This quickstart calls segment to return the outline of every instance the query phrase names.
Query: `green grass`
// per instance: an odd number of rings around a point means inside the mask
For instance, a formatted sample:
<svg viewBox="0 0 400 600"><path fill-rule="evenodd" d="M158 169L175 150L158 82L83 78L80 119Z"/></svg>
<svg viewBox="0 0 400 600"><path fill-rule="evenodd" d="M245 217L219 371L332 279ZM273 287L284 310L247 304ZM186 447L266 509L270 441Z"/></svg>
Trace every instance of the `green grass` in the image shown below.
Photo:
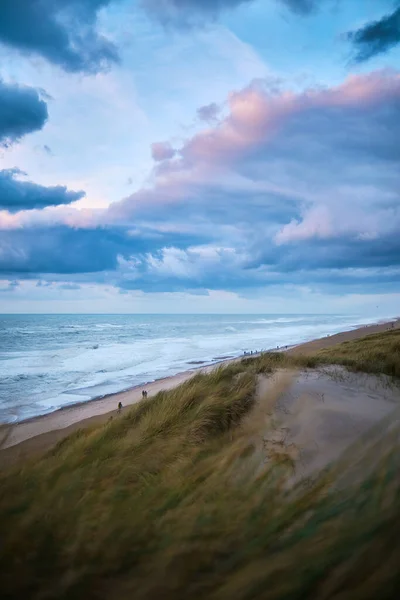
<svg viewBox="0 0 400 600"><path fill-rule="evenodd" d="M0 475L0 598L58 599L213 600L302 600L306 599L369 600L399 598L400 584L399 453L395 435L388 436L376 468L364 481L339 489L334 485L348 468L345 460L316 478L288 490L286 483L293 466L285 455L265 463L261 442L273 397L255 401L258 373L268 374L278 367L312 367L334 361L356 370L399 375L397 355L392 356L400 337L396 331L341 345L308 357L274 353L232 364L207 375L199 374L179 387L142 402L104 426L77 432L57 445L40 460L24 463ZM377 456L374 447L365 447L365 453Z"/></svg>

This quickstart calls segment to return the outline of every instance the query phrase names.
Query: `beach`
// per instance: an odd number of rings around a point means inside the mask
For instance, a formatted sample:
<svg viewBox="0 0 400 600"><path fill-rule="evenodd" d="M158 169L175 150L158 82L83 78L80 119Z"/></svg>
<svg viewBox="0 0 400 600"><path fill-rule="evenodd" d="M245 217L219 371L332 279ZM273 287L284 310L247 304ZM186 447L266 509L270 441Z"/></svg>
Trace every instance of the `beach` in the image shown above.
<svg viewBox="0 0 400 600"><path fill-rule="evenodd" d="M131 389L120 393L109 395L103 398L77 404L58 410L46 415L33 418L16 424L3 426L0 432L0 466L11 464L21 458L34 456L45 451L64 438L78 429L94 427L114 418L118 418L117 407L120 401L123 406L123 410L142 399L142 389L146 389L150 398L162 390L172 389L187 380L200 370L205 372L241 358L236 358L222 361L215 365L204 367L194 368L176 375L155 381L144 386L136 386ZM365 326L319 339L286 349L290 353L311 353L334 345L339 343L356 339L369 335L400 327L400 320Z"/></svg>
<svg viewBox="0 0 400 600"><path fill-rule="evenodd" d="M376 322L378 318L346 315L291 314L233 315L50 315L0 315L0 424L11 424L49 414L59 409L78 405L183 373L189 370L216 364L227 359L241 356L252 351L263 351L300 344Z"/></svg>

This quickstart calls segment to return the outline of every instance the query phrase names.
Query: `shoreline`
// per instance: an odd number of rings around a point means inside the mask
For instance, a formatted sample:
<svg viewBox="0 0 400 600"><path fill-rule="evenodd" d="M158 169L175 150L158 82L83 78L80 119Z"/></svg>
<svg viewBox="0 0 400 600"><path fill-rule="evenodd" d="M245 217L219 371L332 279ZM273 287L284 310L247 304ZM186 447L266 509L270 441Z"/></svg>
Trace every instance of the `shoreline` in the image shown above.
<svg viewBox="0 0 400 600"><path fill-rule="evenodd" d="M78 429L93 427L106 422L117 414L117 409L118 402L122 402L124 408L131 406L142 399L141 391L146 388L150 397L162 390L169 390L189 379L197 372L208 372L223 365L240 360L245 357L241 356L221 360L206 366L200 365L168 377L159 379L147 384L138 385L121 392L106 395L102 397L62 407L52 412L15 423L0 425L0 466L10 464L21 458L41 453ZM400 319L395 319L390 321L367 325L292 346L278 350L293 353L310 353L346 341L385 331L392 325L396 329L400 327Z"/></svg>
<svg viewBox="0 0 400 600"><path fill-rule="evenodd" d="M298 347L304 347L309 344L313 343L343 334L350 335L352 331L356 331L359 329L385 325L388 323L400 321L400 317L389 321L380 321L370 324L356 325L350 330L329 335L304 342L299 342L295 344L278 346L271 348L245 352L235 356L235 352L227 356L218 356L211 360L200 360L190 361L186 363L187 367L174 374L146 381L115 391L65 404L45 412L9 422L0 422L0 451L5 447L2 443L2 438L1 431L6 428L12 428L46 418L54 414L75 409L95 403L123 395L129 392L133 392L139 388L143 389L148 388L161 381L165 381L182 375L188 373L194 373L200 370L208 370L218 366L242 359L242 358L255 357L264 352L286 351L290 351Z"/></svg>
<svg viewBox="0 0 400 600"><path fill-rule="evenodd" d="M166 381L173 378L178 377L184 374L193 374L199 370L209 369L235 360L241 359L241 357L228 357L223 359L219 359L210 364L204 364L208 361L202 361L198 363L194 363L187 369L179 372L173 375L162 377L131 386L116 392L112 392L84 400L63 405L48 412L41 414L25 418L18 421L7 423L0 423L0 431L2 427L15 427L45 418L60 412L67 411L92 404L90 403L100 402L132 392L150 387L159 382Z"/></svg>

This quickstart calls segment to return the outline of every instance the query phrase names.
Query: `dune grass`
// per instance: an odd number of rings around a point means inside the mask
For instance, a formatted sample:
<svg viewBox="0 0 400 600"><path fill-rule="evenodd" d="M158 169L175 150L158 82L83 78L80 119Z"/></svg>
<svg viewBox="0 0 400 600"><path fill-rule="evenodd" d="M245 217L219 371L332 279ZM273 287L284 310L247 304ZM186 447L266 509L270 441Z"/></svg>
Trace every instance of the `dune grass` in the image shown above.
<svg viewBox="0 0 400 600"><path fill-rule="evenodd" d="M206 375L200 373L177 388L141 402L106 425L74 433L36 462L21 464L0 475L0 589L2 598L98 600L124 599L302 600L306 599L369 600L398 598L400 589L399 451L396 428L388 435L374 469L363 481L339 489L335 484L347 468L346 459L312 480L288 488L287 482L294 468L289 456L282 455L266 460L263 448L263 436L270 424L270 411L281 389L272 389L267 397L256 397L258 375L272 373L278 366L309 367L335 362L367 372L389 373L393 363L392 352L400 338L390 332L339 346L310 357L273 353L231 364ZM373 444L364 453L377 457Z"/></svg>
<svg viewBox="0 0 400 600"><path fill-rule="evenodd" d="M400 329L395 329L386 332L370 335L366 337L350 341L322 350L318 354L318 359L323 362L340 364L356 371L386 375L400 378Z"/></svg>
<svg viewBox="0 0 400 600"><path fill-rule="evenodd" d="M325 365L337 364L345 367L349 370L393 377L400 378L400 328L380 333L374 334L361 338L341 343L324 349L312 354L302 354L301 349L286 353L265 353L255 358L244 359L242 363L250 370L260 373L268 373L278 367L297 367L312 368Z"/></svg>

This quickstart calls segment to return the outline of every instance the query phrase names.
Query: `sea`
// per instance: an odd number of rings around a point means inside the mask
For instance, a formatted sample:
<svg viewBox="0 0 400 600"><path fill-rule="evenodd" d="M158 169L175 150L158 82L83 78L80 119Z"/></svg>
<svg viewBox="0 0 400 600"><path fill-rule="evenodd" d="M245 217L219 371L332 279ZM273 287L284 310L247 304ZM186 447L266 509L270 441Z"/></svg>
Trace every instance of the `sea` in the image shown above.
<svg viewBox="0 0 400 600"><path fill-rule="evenodd" d="M246 352L266 350L297 344L373 322L378 319L351 315L99 315L53 315L0 315L0 423L12 423L48 413L67 406L87 401L188 370L212 364L227 358L240 356Z"/></svg>

